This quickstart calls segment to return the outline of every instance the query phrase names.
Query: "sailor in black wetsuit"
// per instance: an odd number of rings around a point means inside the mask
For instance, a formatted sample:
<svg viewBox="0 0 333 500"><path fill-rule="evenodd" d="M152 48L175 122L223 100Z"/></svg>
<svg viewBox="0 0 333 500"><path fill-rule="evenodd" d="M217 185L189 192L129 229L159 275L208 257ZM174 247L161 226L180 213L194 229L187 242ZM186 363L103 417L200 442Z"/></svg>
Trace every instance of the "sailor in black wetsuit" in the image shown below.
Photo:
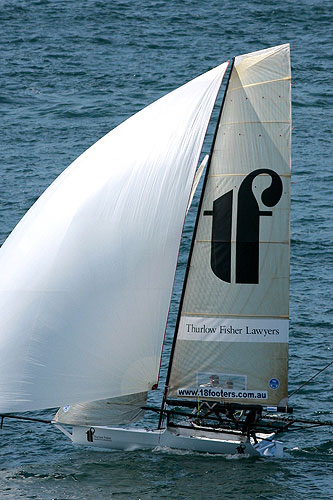
<svg viewBox="0 0 333 500"><path fill-rule="evenodd" d="M260 418L261 412L256 410L248 410L242 428L242 434L246 434L248 438L253 437L255 444L259 443L258 442L255 433L254 428L253 428Z"/></svg>

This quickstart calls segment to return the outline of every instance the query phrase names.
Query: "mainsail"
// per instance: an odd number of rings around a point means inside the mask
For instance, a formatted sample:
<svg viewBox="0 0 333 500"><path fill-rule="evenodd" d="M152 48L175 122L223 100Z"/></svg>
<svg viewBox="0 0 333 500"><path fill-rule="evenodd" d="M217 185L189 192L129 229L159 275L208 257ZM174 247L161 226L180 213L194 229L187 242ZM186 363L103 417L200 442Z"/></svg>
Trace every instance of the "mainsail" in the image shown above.
<svg viewBox="0 0 333 500"><path fill-rule="evenodd" d="M120 397L150 391L157 383L161 352L185 214L197 163L212 110L227 64L226 62L160 99L132 117L105 136L68 167L37 201L13 231L0 250L0 412L24 411Z"/></svg>
<svg viewBox="0 0 333 500"><path fill-rule="evenodd" d="M251 404L272 405L287 405L289 270L289 222L290 200L291 126L291 97L289 44L235 57L207 171L181 304L171 365L168 380L168 396Z"/></svg>

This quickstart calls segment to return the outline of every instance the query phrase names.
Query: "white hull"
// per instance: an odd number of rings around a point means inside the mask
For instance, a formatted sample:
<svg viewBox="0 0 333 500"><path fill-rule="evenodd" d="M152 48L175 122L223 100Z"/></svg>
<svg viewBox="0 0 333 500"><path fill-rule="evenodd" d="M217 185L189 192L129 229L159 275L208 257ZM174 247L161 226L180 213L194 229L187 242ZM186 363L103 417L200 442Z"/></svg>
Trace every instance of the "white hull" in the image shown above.
<svg viewBox="0 0 333 500"><path fill-rule="evenodd" d="M68 436L74 444L88 446L93 448L114 449L132 451L138 449L153 449L157 447L162 447L216 454L236 455L243 454L249 456L269 456L282 457L283 453L282 442L272 440L273 434L258 434L257 438L260 444L256 445L240 433L216 432L199 430L188 428L187 429L174 427L158 430L140 429L133 428L129 429L101 426L90 427L86 426L72 426L72 434L59 424L54 425Z"/></svg>

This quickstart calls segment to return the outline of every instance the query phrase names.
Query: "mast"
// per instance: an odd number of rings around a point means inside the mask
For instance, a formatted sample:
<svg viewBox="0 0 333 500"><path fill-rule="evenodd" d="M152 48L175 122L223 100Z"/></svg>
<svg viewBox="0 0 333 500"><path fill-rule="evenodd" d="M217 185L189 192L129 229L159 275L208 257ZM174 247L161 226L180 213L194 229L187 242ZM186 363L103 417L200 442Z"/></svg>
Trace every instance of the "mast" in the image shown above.
<svg viewBox="0 0 333 500"><path fill-rule="evenodd" d="M189 254L186 268L181 297L179 305L175 329L168 367L163 398L162 400L160 416L158 428L161 428L163 417L163 412L167 398L168 386L170 378L172 363L176 344L183 303L190 266L190 264L194 246L195 237L197 230L204 194L205 188L209 173L211 163L211 159L215 144L220 121L223 111L224 104L234 63L235 58L233 58L231 64L226 86L222 101L218 119L215 129L205 174L197 212L195 224L193 232Z"/></svg>

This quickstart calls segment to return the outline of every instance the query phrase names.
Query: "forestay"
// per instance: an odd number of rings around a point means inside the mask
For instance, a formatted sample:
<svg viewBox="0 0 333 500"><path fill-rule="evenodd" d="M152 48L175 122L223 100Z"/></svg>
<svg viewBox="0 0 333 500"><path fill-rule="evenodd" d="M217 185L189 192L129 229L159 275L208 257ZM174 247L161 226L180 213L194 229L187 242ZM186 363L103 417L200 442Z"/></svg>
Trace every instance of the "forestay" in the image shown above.
<svg viewBox="0 0 333 500"><path fill-rule="evenodd" d="M173 397L188 397L232 402L271 405L286 404L287 389L288 341L290 173L291 143L291 118L289 45L282 46L236 57L231 74L205 183L181 310L169 383L169 395Z"/></svg>
<svg viewBox="0 0 333 500"><path fill-rule="evenodd" d="M200 152L211 113L227 64L222 64L152 104L113 130L78 158L45 192L24 217L0 249L0 412L9 412L51 407L116 397L148 391L157 383L161 351L185 213Z"/></svg>

